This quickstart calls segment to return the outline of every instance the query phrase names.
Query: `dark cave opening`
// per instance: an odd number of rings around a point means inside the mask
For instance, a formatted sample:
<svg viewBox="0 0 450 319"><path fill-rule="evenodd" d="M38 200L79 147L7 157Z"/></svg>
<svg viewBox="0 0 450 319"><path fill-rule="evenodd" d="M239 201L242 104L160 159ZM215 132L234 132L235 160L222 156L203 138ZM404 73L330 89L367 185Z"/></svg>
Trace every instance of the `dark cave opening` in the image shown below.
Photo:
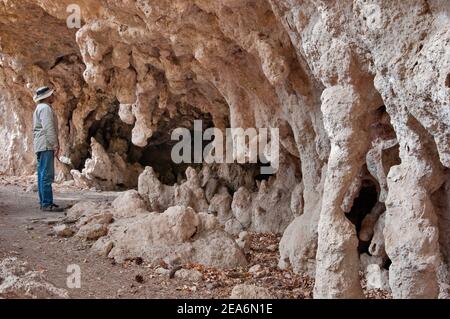
<svg viewBox="0 0 450 319"><path fill-rule="evenodd" d="M137 162L141 156L141 149L131 143L131 137L133 126L123 122L118 115L118 111L119 105L117 101L111 105L111 107L107 114L103 116L100 120L93 120L87 132L86 144L85 149L80 150L80 158L77 162L76 169L81 171L85 166L86 160L92 156L92 152L90 146L91 138L95 138L98 143L101 144L107 153L117 153L123 157L127 162L132 164Z"/></svg>
<svg viewBox="0 0 450 319"><path fill-rule="evenodd" d="M143 166L150 166L153 168L159 179L163 184L172 186L173 185L181 182L186 179L186 169L191 166L191 167L198 168L200 164L196 164L182 163L178 164L174 163L171 157L172 148L174 144L169 142L155 145L149 145L142 150L142 155L138 162Z"/></svg>
<svg viewBox="0 0 450 319"><path fill-rule="evenodd" d="M363 219L370 213L378 201L378 192L377 188L375 184L372 180L366 179L363 180L361 189L359 194L357 198L355 198L352 208L350 212L346 214L347 217L355 226L357 234L360 232ZM359 240L358 250L359 254L364 253L369 253L370 241L363 241Z"/></svg>
<svg viewBox="0 0 450 319"><path fill-rule="evenodd" d="M88 138L89 142L92 137L103 146L108 153L112 153L116 152L121 154L126 154L127 162L134 163L138 161L141 151L139 147L135 146L131 143L131 136L132 126L122 122L117 115L109 113L99 121L94 122L89 131Z"/></svg>
<svg viewBox="0 0 450 319"><path fill-rule="evenodd" d="M203 113L191 106L186 105L178 106L178 113L170 115L164 113L153 136L149 138L147 146L143 147L135 146L131 141L133 126L125 123L121 120L118 114L119 108L119 104L116 100L110 107L107 114L103 116L100 120L92 120L88 130L85 144L77 149L77 157L74 161L74 168L80 171L85 167L86 160L92 157L92 152L90 146L91 138L95 138L98 143L102 145L105 150L108 154L118 153L127 163L132 164L138 163L144 167L149 166L153 167L161 182L167 185L172 185L178 183L186 179L185 171L189 166L200 169L202 164L190 163L175 164L171 157L172 148L178 141L171 141L171 134L174 129L181 127L189 129L193 137L194 120L201 120L203 125L203 130L213 126L212 115ZM203 146L210 142L206 141ZM90 116L95 116L94 112Z"/></svg>
<svg viewBox="0 0 450 319"><path fill-rule="evenodd" d="M384 262L383 267L384 269L389 270L389 268L392 263L392 262L388 257Z"/></svg>
<svg viewBox="0 0 450 319"><path fill-rule="evenodd" d="M197 170L201 169L203 163L175 163L172 157L172 148L180 141L171 139L172 132L177 128L185 128L190 131L191 139L191 151L190 158L194 160L194 120L201 121L203 131L214 126L211 114L207 113L200 113L196 110L192 108L189 110L185 110L179 113L169 121L161 123L156 133L150 138L146 147L142 149L141 156L137 162L143 166L151 166L155 171L159 179L163 184L172 186L185 180L186 176L185 172L188 167L192 167ZM211 141L202 141L202 151L207 144Z"/></svg>
<svg viewBox="0 0 450 319"><path fill-rule="evenodd" d="M131 141L133 126L123 122L118 115L119 104L116 100L111 106L107 114L98 120L92 120L88 130L85 144L77 150L78 158L75 162L75 169L82 171L85 166L86 160L92 157L92 152L89 146L93 137L109 154L117 153L129 164L137 163L144 167L151 166L163 184L172 186L181 183L186 180L186 169L191 166L198 171L202 170L203 163L175 163L172 159L172 149L180 140L171 141L171 135L174 129L181 127L189 130L191 134L191 159L194 159L194 120L201 120L203 133L206 129L215 127L210 113L202 113L193 107L179 106L180 111L170 117L163 117L153 135L148 141L148 145L142 148L134 145ZM257 181L267 180L274 175L261 173L261 167L270 167L270 164L259 162L257 163L236 164L246 171L251 171L254 178L254 187ZM212 141L202 140L202 149ZM92 113L92 118L96 113Z"/></svg>
<svg viewBox="0 0 450 319"><path fill-rule="evenodd" d="M271 167L270 163L262 163L262 162L258 160L258 163L252 165L257 168L254 170L259 173L255 176L255 180L260 181L266 180L267 181L269 180L271 176L275 176L272 174L267 174L263 172L262 171L263 168L269 168Z"/></svg>

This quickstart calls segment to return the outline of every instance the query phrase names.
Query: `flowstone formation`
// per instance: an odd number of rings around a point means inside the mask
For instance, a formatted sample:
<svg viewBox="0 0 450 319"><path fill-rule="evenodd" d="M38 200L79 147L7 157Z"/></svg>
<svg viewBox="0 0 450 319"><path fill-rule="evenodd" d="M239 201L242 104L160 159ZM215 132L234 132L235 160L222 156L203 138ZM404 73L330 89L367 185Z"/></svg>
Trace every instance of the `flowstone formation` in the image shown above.
<svg viewBox="0 0 450 319"><path fill-rule="evenodd" d="M279 265L315 277L315 298L362 297L359 269L373 282L388 278L389 286L395 298L447 298L449 293L450 218L450 2L443 0L390 1L386 0L141 0L135 1L39 0L5 0L0 8L0 113L0 173L19 175L33 173L35 161L31 146L32 91L46 83L57 88L57 101L54 107L59 117L62 154L70 159L69 164L58 163L59 179L74 179L80 186L111 190L138 188L138 193L128 194L130 207L141 206L145 214L118 220L117 233L136 226L136 231L152 229L154 224L170 223L173 207L180 207L200 225L212 215L217 223L230 234L237 234L244 230L282 233ZM258 165L221 164L184 166L175 165L170 161L171 133L177 127L192 129L195 119L202 120L205 127L278 128L280 135L280 167L274 176L260 176ZM79 4L82 22L80 29L67 29L67 4ZM127 244L134 239L112 233L106 236L117 248L108 253L136 252ZM138 249L157 256L159 239L152 230ZM105 227L97 226L84 233L105 235ZM133 209L122 208L121 215Z"/></svg>

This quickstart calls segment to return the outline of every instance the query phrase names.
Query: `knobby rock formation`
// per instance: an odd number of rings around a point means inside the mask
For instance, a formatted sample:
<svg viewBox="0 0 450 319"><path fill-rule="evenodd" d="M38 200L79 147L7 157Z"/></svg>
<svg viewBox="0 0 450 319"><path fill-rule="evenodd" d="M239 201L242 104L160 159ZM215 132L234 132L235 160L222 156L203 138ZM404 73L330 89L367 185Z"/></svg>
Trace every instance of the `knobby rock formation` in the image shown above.
<svg viewBox="0 0 450 319"><path fill-rule="evenodd" d="M74 179L79 186L102 189L137 189L139 193L126 194L140 203L142 209L163 214L137 216L120 221L106 238L115 244L112 255L138 248L127 246L131 239L119 237L119 230L133 228L143 231L176 217L176 207L197 226L209 219L205 213L214 214L228 233L237 234L244 230L282 233L279 266L315 276L315 298L362 297L359 270L362 265L389 272L389 285L395 298L424 298L449 297L450 234L450 2L446 0L141 0L4 0L0 5L0 173L14 175L33 174L35 162L32 146L31 118L34 107L32 100L33 90L43 85L52 85L57 91L56 111L58 115L62 153L70 159L70 165L58 163L59 180ZM275 176L258 176L258 167L233 164L204 165L190 168L170 165L170 132L177 127L192 128L194 119L201 119L206 127L280 128L280 168ZM73 30L66 26L67 6L74 3L81 7L82 28ZM158 255L156 243L162 239L153 235L140 245L152 256ZM94 234L106 235L106 229L99 226ZM238 263L245 263L233 245Z"/></svg>

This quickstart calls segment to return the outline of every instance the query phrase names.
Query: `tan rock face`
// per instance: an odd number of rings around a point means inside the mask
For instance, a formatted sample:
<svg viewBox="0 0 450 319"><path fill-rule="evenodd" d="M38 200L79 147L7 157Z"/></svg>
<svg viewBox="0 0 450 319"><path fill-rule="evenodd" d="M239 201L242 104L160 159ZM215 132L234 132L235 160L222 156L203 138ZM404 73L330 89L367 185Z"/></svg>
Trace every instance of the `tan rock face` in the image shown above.
<svg viewBox="0 0 450 319"><path fill-rule="evenodd" d="M231 237L218 227L214 217L203 214L197 214L193 209L180 206L169 207L164 213L149 213L126 219L119 220L110 226L108 236L102 239L102 246L112 242L112 248L108 254L108 258L113 258L118 262L139 257L149 262L157 264L161 259L170 264L172 260L176 260L180 263L199 263L214 267L232 268L239 266L245 266L247 262L243 253Z"/></svg>
<svg viewBox="0 0 450 319"><path fill-rule="evenodd" d="M28 263L19 260L15 257L10 257L0 261L0 298L9 299L65 299L69 298L68 291L56 287L48 281L41 272L31 270Z"/></svg>
<svg viewBox="0 0 450 319"><path fill-rule="evenodd" d="M259 287L258 286L241 284L234 287L231 293L230 298L231 299L271 299L273 298L267 288Z"/></svg>
<svg viewBox="0 0 450 319"><path fill-rule="evenodd" d="M367 0L236 0L232 1L182 0L112 1L5 0L0 15L0 173L21 175L33 172L35 159L31 147L32 91L46 83L57 88L57 100L54 106L59 117L62 154L69 158L71 165L57 163L62 177L73 178L80 185L105 189L138 187L140 193L126 197L140 202L133 206L161 213L175 205L191 206L197 213L213 213L229 232L237 233L246 230L284 233L280 246L280 267L290 267L316 276L315 298L361 297L359 280L360 256L369 253L383 261L381 272L389 267L389 284L395 298L445 297L445 283L449 281L450 177L450 4L443 0L413 0L407 1ZM192 119L201 119L216 127L277 127L280 131L280 169L277 175L261 182L250 168L230 165L204 166L199 170L189 169L184 176L167 177L153 161L162 155L170 132L177 127L192 128ZM66 23L68 2L81 5L82 29L68 29ZM134 227L133 220L151 218L132 213L121 227ZM120 217L128 216L127 208L121 207Z"/></svg>

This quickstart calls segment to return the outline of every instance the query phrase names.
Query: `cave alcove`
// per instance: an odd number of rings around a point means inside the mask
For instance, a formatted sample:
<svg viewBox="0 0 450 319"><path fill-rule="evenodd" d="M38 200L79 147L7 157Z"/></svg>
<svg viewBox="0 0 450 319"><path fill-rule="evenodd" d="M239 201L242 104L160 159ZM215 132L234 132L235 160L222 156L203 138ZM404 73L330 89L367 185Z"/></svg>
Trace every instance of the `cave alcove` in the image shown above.
<svg viewBox="0 0 450 319"><path fill-rule="evenodd" d="M346 214L346 216L355 226L357 234L360 232L363 219L370 213L378 201L379 194L378 192L377 185L370 179L363 179L361 188L359 194L355 199L352 207L349 213ZM368 249L370 245L370 241L363 241L359 240L358 250L360 254L363 253L369 253Z"/></svg>

